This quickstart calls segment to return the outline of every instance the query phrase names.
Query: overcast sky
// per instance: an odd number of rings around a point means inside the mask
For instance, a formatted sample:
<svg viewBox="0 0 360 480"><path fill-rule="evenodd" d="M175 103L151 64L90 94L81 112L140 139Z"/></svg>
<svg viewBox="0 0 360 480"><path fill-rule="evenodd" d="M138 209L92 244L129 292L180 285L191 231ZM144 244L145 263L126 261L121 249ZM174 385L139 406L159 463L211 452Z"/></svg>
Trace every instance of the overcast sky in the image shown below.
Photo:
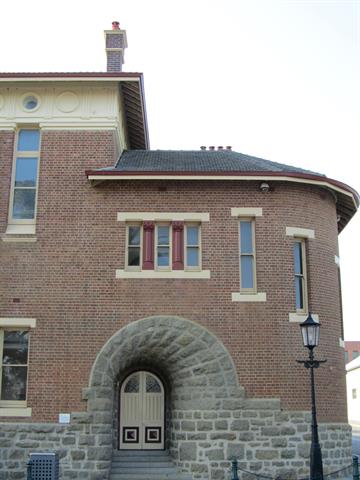
<svg viewBox="0 0 360 480"><path fill-rule="evenodd" d="M1 6L0 51L0 71L105 71L104 30L111 28L111 22L116 19L127 32L129 47L126 52L124 70L144 72L151 149L198 149L200 145L232 145L236 151L313 170L347 183L359 191L360 123L360 0L102 0L64 0L60 1L18 0ZM343 288L345 339L360 340L360 324L357 301L359 294L358 272L360 264L360 214L358 214L339 237Z"/></svg>

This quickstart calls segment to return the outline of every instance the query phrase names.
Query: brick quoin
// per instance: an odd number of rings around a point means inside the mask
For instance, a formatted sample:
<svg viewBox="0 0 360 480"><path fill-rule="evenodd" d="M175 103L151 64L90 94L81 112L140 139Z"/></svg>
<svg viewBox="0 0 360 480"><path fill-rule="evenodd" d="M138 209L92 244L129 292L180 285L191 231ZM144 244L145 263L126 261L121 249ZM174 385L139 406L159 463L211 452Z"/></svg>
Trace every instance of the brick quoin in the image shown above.
<svg viewBox="0 0 360 480"><path fill-rule="evenodd" d="M283 408L294 410L310 410L309 374L295 359L305 359L308 353L302 346L299 324L289 323L288 314L295 310L293 271L293 238L285 235L285 226L314 229L316 238L307 242L307 263L309 283L309 310L318 314L322 324L320 345L316 352L317 357L329 360L316 373L319 421L347 422L343 350L339 345L341 330L338 277L334 256L338 254L336 207L334 197L325 190L315 186L286 182L270 182L273 190L266 195L259 191L259 182L243 181L133 181L108 181L93 187L85 176L84 170L114 165L115 151L112 131L44 131L42 135L36 233L37 243L1 243L0 316L37 318L37 327L31 331L28 404L32 409L32 417L21 421L40 422L57 422L58 413L86 410L86 403L81 400L81 390L88 385L90 371L99 350L112 335L130 322L153 315L175 315L192 320L207 328L223 342L234 360L240 382L248 397L279 397ZM202 267L211 271L211 280L165 279L115 279L115 270L125 266L125 223L117 221L117 211L210 212L210 221L202 224ZM231 302L231 293L239 291L238 221L231 214L230 207L263 207L263 217L256 217L257 291L267 293L267 301L258 303ZM6 231L13 151L14 133L0 131L0 227L2 236Z"/></svg>

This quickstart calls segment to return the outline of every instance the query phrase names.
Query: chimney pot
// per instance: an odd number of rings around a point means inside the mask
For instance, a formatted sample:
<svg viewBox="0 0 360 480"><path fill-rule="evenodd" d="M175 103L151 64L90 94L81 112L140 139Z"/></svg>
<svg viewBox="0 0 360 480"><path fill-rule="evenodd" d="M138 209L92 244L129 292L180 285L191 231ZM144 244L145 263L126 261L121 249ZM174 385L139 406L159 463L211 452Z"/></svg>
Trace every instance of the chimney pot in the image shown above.
<svg viewBox="0 0 360 480"><path fill-rule="evenodd" d="M120 23L117 21L113 21L112 24L112 29L115 30L119 30L120 28Z"/></svg>
<svg viewBox="0 0 360 480"><path fill-rule="evenodd" d="M232 150L232 146L226 146L226 150L232 151L230 150Z"/></svg>
<svg viewBox="0 0 360 480"><path fill-rule="evenodd" d="M218 150L223 150L223 146L218 146Z"/></svg>
<svg viewBox="0 0 360 480"><path fill-rule="evenodd" d="M206 150L206 146L200 146L201 151L202 150Z"/></svg>
<svg viewBox="0 0 360 480"><path fill-rule="evenodd" d="M211 151L215 150L215 146L209 146L209 150L213 150Z"/></svg>

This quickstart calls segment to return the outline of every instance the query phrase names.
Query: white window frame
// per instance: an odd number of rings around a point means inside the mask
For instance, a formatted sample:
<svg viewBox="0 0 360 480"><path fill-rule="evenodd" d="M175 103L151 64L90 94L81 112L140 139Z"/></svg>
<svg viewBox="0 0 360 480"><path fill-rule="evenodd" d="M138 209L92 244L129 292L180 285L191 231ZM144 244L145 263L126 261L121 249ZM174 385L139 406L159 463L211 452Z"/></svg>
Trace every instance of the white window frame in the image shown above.
<svg viewBox="0 0 360 480"><path fill-rule="evenodd" d="M187 222L185 223L184 224L184 239L183 243L184 253L184 270L189 271L201 271L202 269L202 245L201 224L199 223L195 223ZM187 248L190 247L197 247L198 249L199 266L188 266L187 263ZM188 245L187 240L187 231L188 227L198 227L198 245Z"/></svg>
<svg viewBox="0 0 360 480"><path fill-rule="evenodd" d="M303 294L302 298L303 308L299 309L296 305L296 282L294 286L295 288L295 306L297 314L304 314L308 313L308 296L307 273L306 238L301 237L294 237L294 247L296 243L300 244L301 246L302 271L302 275L296 274L294 268L294 281L298 277L302 277L302 286ZM294 248L293 251L293 260L295 260L295 255Z"/></svg>
<svg viewBox="0 0 360 480"><path fill-rule="evenodd" d="M141 271L142 269L143 257L143 224L140 222L130 222L126 224L126 242L125 263L125 269L128 271ZM128 264L129 242L129 227L133 227L136 226L140 228L140 262L139 266L133 266Z"/></svg>
<svg viewBox="0 0 360 480"><path fill-rule="evenodd" d="M39 181L40 161L41 143L42 138L41 131L38 125L27 125L25 126L19 126L16 131L15 136L15 142L13 156L12 169L11 186L9 202L8 219L8 225L34 225L36 224ZM13 218L13 207L15 187L16 168L17 158L37 158L37 174L35 190L34 219L17 219ZM39 150L33 151L18 151L19 133L24 130L35 130L39 131ZM22 230L18 229L22 233L28 233ZM10 233L16 233L15 231Z"/></svg>
<svg viewBox="0 0 360 480"><path fill-rule="evenodd" d="M154 236L155 234L154 243L154 270L159 271L172 271L172 258L173 240L172 235L173 237L173 232L171 223L165 222L156 222L155 225L155 229ZM159 266L158 263L158 259L157 250L159 245L158 244L158 228L164 226L169 227L169 242L168 246L169 250L169 266ZM162 246L161 244L160 247Z"/></svg>
<svg viewBox="0 0 360 480"><path fill-rule="evenodd" d="M239 275L240 293L247 294L257 294L257 287L256 264L256 251L255 228L255 217L239 217L238 222L238 226L239 238L238 242L239 250ZM241 283L241 260L243 256L251 256L253 259L253 277L254 283L253 288L246 288L242 287ZM252 242L252 254L242 253L241 250L241 222L251 222Z"/></svg>
<svg viewBox="0 0 360 480"><path fill-rule="evenodd" d="M2 362L3 360L4 332L7 331L26 331L29 333L28 342L27 357L27 361L26 368L27 366L26 389L26 400L0 400L0 417L2 414L1 410L4 408L23 408L27 406L28 393L29 371L30 346L31 339L30 330L29 328L13 327L7 327L5 328L0 328L0 399L1 397L2 374L3 364Z"/></svg>

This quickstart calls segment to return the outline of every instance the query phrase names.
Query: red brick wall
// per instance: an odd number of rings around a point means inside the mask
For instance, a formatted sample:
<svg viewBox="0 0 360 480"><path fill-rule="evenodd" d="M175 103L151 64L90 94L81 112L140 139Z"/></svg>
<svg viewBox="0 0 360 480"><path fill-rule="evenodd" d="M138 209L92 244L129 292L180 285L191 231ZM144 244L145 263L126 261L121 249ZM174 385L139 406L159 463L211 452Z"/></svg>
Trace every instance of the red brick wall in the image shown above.
<svg viewBox="0 0 360 480"><path fill-rule="evenodd" d="M274 183L270 194L260 193L257 182L215 181L167 181L167 191L159 191L160 181L106 182L95 187L91 186L84 175L84 169L111 165L114 152L111 132L62 132L43 132L40 172L36 244L1 243L0 316L37 317L37 326L31 337L29 404L33 409L32 421L55 421L59 412L82 411L86 406L81 400L81 388L87 386L90 370L97 353L110 336L127 323L151 315L177 315L193 320L208 328L223 341L235 361L240 381L248 397L281 397L283 408L310 409L309 374L296 360L308 356L301 342L299 325L288 322L288 312L294 311L293 264L293 238L285 236L285 226L315 229L316 239L308 241L309 298L311 311L319 314L322 325L320 346L315 355L329 361L316 372L320 420L346 421L345 383L343 350L338 346L341 334L337 268L333 259L337 251L337 225L334 199L329 193L316 187L290 183ZM117 211L210 212L210 221L202 226L203 268L211 270L211 280L145 280L115 279L115 269L124 267L125 224L116 220ZM231 207L263 207L263 216L256 219L257 272L258 292L267 292L267 303L240 303L231 301L231 293L238 291L238 223L230 214ZM2 152L1 198L5 203L8 196L12 152L11 135L4 134L9 140ZM1 234L5 232L7 208L1 207ZM21 303L14 303L12 298L19 298Z"/></svg>

